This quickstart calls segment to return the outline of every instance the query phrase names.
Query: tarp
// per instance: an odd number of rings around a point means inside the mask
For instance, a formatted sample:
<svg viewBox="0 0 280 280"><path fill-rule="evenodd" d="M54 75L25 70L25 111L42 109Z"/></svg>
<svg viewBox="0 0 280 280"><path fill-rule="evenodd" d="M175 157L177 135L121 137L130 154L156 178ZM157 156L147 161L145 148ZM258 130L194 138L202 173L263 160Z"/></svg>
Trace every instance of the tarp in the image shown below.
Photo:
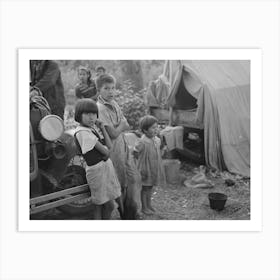
<svg viewBox="0 0 280 280"><path fill-rule="evenodd" d="M167 108L167 102L166 102L170 92L170 86L165 76L164 75L160 75L157 80L153 81L150 82L148 87L147 94L147 103L150 107L154 107Z"/></svg>
<svg viewBox="0 0 280 280"><path fill-rule="evenodd" d="M163 74L167 78L171 88L165 104L169 107L188 110L196 107L196 122L204 127L205 154L206 164L217 169L224 170L250 177L250 61L246 60L221 60L217 61L211 60L195 60L189 61L166 61Z"/></svg>

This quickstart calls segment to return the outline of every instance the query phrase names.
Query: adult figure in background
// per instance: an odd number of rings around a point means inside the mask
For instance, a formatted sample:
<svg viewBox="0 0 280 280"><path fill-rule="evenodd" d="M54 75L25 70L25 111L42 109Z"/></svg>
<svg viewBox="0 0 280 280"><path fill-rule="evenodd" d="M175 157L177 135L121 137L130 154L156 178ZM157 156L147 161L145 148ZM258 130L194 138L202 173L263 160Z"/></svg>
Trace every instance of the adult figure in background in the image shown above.
<svg viewBox="0 0 280 280"><path fill-rule="evenodd" d="M64 117L65 100L64 93L64 89L61 77L61 73L57 63L51 60L30 60L30 79L31 77L30 85L32 90L39 90L47 101L51 109L51 113L57 115L63 119Z"/></svg>

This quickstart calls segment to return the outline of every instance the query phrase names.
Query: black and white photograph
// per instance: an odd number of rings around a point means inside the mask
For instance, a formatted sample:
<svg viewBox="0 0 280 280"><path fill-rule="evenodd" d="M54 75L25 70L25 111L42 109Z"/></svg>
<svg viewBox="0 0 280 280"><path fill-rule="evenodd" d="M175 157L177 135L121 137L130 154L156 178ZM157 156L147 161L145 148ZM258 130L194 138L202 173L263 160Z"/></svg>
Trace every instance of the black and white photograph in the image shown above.
<svg viewBox="0 0 280 280"><path fill-rule="evenodd" d="M30 60L30 219L68 219L191 220L250 220L250 60L110 60L106 61L76 60Z"/></svg>
<svg viewBox="0 0 280 280"><path fill-rule="evenodd" d="M251 70L253 63L259 63L259 50L224 50L218 60L217 51L210 49L207 57L205 51L194 50L195 56L185 50L180 51L192 59L149 59L97 59L71 59L35 60L33 53L45 58L49 50L19 50L20 68L19 74L20 82L29 77L29 99L24 100L29 110L29 148L30 153L29 188L24 190L29 194L28 205L24 199L25 214L28 206L28 220L33 222L66 220L79 221L108 220L118 222L122 228L123 221L138 221L137 227L141 227L144 221L193 221L225 221L255 223L251 218L252 201L258 202L251 191L251 108L251 91L257 83ZM102 52L115 58L129 50L88 50L90 57ZM157 50L144 50L151 57ZM130 50L129 58L140 51ZM176 50L165 50L166 54L175 54ZM62 50L52 50L58 57ZM254 215L257 221L261 217ZM20 203L24 200L21 194Z"/></svg>
<svg viewBox="0 0 280 280"><path fill-rule="evenodd" d="M279 144L280 98L279 92L280 48L280 0L149 0L56 0L0 0L0 108L0 150L0 279L11 280L133 280L225 280L279 280L280 251L279 184L280 148Z"/></svg>

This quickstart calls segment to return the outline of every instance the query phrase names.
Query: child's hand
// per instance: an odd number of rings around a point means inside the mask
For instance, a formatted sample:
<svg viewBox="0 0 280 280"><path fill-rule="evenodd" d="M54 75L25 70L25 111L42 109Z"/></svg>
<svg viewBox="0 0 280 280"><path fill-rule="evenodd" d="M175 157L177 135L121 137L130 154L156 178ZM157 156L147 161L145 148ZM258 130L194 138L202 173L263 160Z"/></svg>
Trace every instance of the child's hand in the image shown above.
<svg viewBox="0 0 280 280"><path fill-rule="evenodd" d="M106 128L104 126L104 124L101 120L97 119L95 123L98 128L102 129Z"/></svg>
<svg viewBox="0 0 280 280"><path fill-rule="evenodd" d="M87 89L88 85L87 87L87 84L83 84L81 85L80 85L79 89L82 91L86 89Z"/></svg>
<svg viewBox="0 0 280 280"><path fill-rule="evenodd" d="M109 159L109 155L104 155L103 157L103 161L107 161Z"/></svg>
<svg viewBox="0 0 280 280"><path fill-rule="evenodd" d="M30 99L36 96L40 96L40 94L38 90L34 89L33 88L30 92Z"/></svg>
<svg viewBox="0 0 280 280"><path fill-rule="evenodd" d="M130 127L126 119L122 119L120 124L122 128L122 131L125 131L130 129Z"/></svg>

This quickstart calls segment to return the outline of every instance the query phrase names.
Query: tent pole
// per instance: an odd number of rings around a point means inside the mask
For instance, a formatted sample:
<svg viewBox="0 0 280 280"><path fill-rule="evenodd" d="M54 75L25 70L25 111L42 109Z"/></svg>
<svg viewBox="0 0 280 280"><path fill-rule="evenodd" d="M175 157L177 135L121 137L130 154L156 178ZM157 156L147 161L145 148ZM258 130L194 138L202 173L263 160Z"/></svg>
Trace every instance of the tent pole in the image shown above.
<svg viewBox="0 0 280 280"><path fill-rule="evenodd" d="M173 120L173 107L169 107L169 126L172 126Z"/></svg>

